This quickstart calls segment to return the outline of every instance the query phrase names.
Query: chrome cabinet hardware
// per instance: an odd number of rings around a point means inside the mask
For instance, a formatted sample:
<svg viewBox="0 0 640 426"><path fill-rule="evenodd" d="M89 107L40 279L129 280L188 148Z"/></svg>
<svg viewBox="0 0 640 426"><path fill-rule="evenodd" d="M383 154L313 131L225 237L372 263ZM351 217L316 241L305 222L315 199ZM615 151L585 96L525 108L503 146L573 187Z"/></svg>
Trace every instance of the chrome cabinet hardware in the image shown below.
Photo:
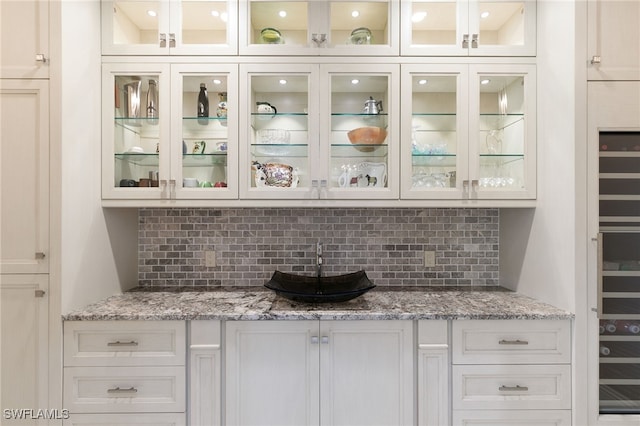
<svg viewBox="0 0 640 426"><path fill-rule="evenodd" d="M525 392L529 390L529 388L525 386L515 385L517 386L506 386L504 385L499 387L499 391L504 392L513 392L517 391L518 392Z"/></svg>
<svg viewBox="0 0 640 426"><path fill-rule="evenodd" d="M169 47L175 47L176 45L176 37L175 33L169 33Z"/></svg>
<svg viewBox="0 0 640 426"><path fill-rule="evenodd" d="M316 46L320 47L322 45L327 41L327 37L325 33L321 34L313 33L311 39L315 44L316 42Z"/></svg>
<svg viewBox="0 0 640 426"><path fill-rule="evenodd" d="M118 387L107 389L107 393L109 394L113 394L132 393L136 393L139 391L134 387L133 386L129 388L122 388Z"/></svg>
<svg viewBox="0 0 640 426"><path fill-rule="evenodd" d="M41 62L44 64L48 62L48 61L45 55L41 53L39 53L35 55L35 61L37 62Z"/></svg>
<svg viewBox="0 0 640 426"><path fill-rule="evenodd" d="M133 340L129 341L123 341L125 342L119 341L109 342L108 341L107 346L112 347L117 347L134 346L138 346L138 342Z"/></svg>
<svg viewBox="0 0 640 426"><path fill-rule="evenodd" d="M528 345L529 343L528 341L516 339L517 340L509 340L503 339L498 342L501 345Z"/></svg>
<svg viewBox="0 0 640 426"><path fill-rule="evenodd" d="M311 343L314 344L318 344L319 342L319 338L316 336L312 336L311 339Z"/></svg>
<svg viewBox="0 0 640 426"><path fill-rule="evenodd" d="M479 35L477 34L472 34L472 38L471 47L474 48L478 48L478 43Z"/></svg>
<svg viewBox="0 0 640 426"><path fill-rule="evenodd" d="M42 290L38 289L39 290L35 290L35 297L40 298L44 297L46 293L44 292L46 291Z"/></svg>
<svg viewBox="0 0 640 426"><path fill-rule="evenodd" d="M160 33L159 36L159 45L161 48L165 48L166 47L167 39L166 33Z"/></svg>
<svg viewBox="0 0 640 426"><path fill-rule="evenodd" d="M469 34L464 34L463 37L462 44L462 48L466 48L465 49L469 47Z"/></svg>
<svg viewBox="0 0 640 426"><path fill-rule="evenodd" d="M321 343L324 344L328 344L329 342L329 337L327 336L322 336L321 339Z"/></svg>
<svg viewBox="0 0 640 426"><path fill-rule="evenodd" d="M35 259L40 260L44 259L46 256L44 252L36 252L35 255Z"/></svg>
<svg viewBox="0 0 640 426"><path fill-rule="evenodd" d="M590 61L590 63L593 65L602 63L601 62L601 56L597 55L593 55Z"/></svg>

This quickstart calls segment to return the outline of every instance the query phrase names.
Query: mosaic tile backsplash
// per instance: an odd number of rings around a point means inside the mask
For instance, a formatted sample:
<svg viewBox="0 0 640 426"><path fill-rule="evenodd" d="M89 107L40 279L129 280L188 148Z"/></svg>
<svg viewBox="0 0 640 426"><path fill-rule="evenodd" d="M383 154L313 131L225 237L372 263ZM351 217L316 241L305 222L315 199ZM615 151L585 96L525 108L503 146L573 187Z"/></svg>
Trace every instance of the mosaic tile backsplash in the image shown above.
<svg viewBox="0 0 640 426"><path fill-rule="evenodd" d="M139 271L139 286L262 286L275 270L312 275L316 273L316 242L323 243L323 275L334 275L364 269L375 284L381 286L453 286L466 285L483 286L498 285L499 271L499 209L447 209L323 208L269 208L265 209L249 208L227 209L192 208L160 209L139 209ZM436 267L424 267L424 250L435 251ZM204 254L208 251L215 251L215 267L206 267Z"/></svg>

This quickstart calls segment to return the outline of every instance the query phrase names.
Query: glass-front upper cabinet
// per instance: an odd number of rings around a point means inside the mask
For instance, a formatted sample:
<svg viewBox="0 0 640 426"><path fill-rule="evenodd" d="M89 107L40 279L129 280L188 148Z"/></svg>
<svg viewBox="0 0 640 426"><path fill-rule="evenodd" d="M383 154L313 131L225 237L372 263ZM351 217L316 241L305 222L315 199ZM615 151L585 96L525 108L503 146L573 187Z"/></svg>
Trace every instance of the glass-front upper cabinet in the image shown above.
<svg viewBox="0 0 640 426"><path fill-rule="evenodd" d="M186 55L237 54L237 2L233 0L102 0L102 53L106 55L164 55L173 54Z"/></svg>
<svg viewBox="0 0 640 426"><path fill-rule="evenodd" d="M469 160L470 198L515 199L536 199L536 116L535 65L478 65L470 67L470 93L469 104L471 108L469 123L469 135L470 141Z"/></svg>
<svg viewBox="0 0 640 426"><path fill-rule="evenodd" d="M399 55L399 3L395 0L356 0L352 1L336 0L319 1L315 0L294 0L284 1L262 0L240 0L239 19L240 24L239 37L239 54L250 55L367 55Z"/></svg>
<svg viewBox="0 0 640 426"><path fill-rule="evenodd" d="M318 158L318 65L298 65L253 64L240 66L240 97L242 114L240 118L240 140L243 145L240 160L240 185L242 198L293 199L317 198L318 184L315 176Z"/></svg>
<svg viewBox="0 0 640 426"><path fill-rule="evenodd" d="M402 78L402 95L408 110L403 116L402 126L403 134L412 136L403 138L402 149L402 199L535 199L536 155L535 124L535 67L531 65L412 65L403 65Z"/></svg>
<svg viewBox="0 0 640 426"><path fill-rule="evenodd" d="M237 82L237 66L233 65L172 65L172 97L173 103L171 129L171 177L175 182L175 199L223 199L237 198L238 191L237 180L237 157L238 153L237 138L238 121Z"/></svg>
<svg viewBox="0 0 640 426"><path fill-rule="evenodd" d="M397 65L378 64L372 72L369 66L355 65L241 64L241 98L240 140L243 145L240 160L240 198L296 199L370 199L397 198L399 185L397 179L398 131L398 92L391 90L399 84Z"/></svg>
<svg viewBox="0 0 640 426"><path fill-rule="evenodd" d="M536 0L494 0L490 1L466 0L402 0L402 44L401 51L402 55L424 55L439 56L443 55L470 56L536 56Z"/></svg>
<svg viewBox="0 0 640 426"><path fill-rule="evenodd" d="M410 199L463 199L463 182L468 182L468 65L404 65L402 79L402 95L408 111L402 118L403 133L411 137L403 137L402 156L403 171L401 177L402 197Z"/></svg>
<svg viewBox="0 0 640 426"><path fill-rule="evenodd" d="M224 199L237 198L237 97L231 88L237 87L237 66L229 65L103 64L103 153L102 199L126 200Z"/></svg>
<svg viewBox="0 0 640 426"><path fill-rule="evenodd" d="M323 97L321 101L321 155L323 168L320 172L321 197L340 199L382 199L397 198L399 193L398 171L399 141L399 85L399 70L397 65L378 64L374 66L352 65L321 65L321 84Z"/></svg>

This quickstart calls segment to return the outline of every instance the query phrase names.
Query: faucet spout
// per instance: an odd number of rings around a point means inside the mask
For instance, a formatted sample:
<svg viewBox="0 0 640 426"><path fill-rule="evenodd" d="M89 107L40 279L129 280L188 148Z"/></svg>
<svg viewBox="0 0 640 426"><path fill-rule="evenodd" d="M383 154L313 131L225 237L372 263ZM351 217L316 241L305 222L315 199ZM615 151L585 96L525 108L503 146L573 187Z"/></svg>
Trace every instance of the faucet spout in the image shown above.
<svg viewBox="0 0 640 426"><path fill-rule="evenodd" d="M321 242L318 242L316 246L316 274L317 278L322 276L323 254L323 247Z"/></svg>

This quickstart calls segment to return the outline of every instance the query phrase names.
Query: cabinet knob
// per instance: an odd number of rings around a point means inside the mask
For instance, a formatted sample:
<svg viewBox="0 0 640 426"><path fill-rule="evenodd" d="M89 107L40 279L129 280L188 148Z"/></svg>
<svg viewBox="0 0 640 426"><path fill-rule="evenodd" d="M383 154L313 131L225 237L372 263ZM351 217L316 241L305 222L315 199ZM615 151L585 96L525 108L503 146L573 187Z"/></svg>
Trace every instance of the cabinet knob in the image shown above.
<svg viewBox="0 0 640 426"><path fill-rule="evenodd" d="M602 63L601 62L601 56L597 55L592 56L590 63L593 65L598 64Z"/></svg>
<svg viewBox="0 0 640 426"><path fill-rule="evenodd" d="M35 259L40 260L45 259L46 256L44 252L36 252L35 255Z"/></svg>
<svg viewBox="0 0 640 426"><path fill-rule="evenodd" d="M36 62L40 62L44 64L48 62L48 61L44 54L40 53L37 53L35 57Z"/></svg>
<svg viewBox="0 0 640 426"><path fill-rule="evenodd" d="M43 290L37 289L39 290L35 290L35 297L37 298L41 298L45 296L45 291Z"/></svg>

